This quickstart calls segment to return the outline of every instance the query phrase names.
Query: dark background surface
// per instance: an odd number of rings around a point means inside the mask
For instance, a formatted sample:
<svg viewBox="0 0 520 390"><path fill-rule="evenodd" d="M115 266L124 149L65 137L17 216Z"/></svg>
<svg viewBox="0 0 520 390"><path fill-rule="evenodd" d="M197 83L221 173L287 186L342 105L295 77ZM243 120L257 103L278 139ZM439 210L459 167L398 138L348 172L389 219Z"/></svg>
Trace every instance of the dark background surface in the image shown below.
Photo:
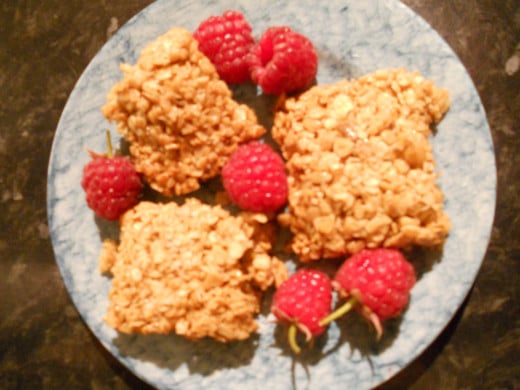
<svg viewBox="0 0 520 390"><path fill-rule="evenodd" d="M42 388L139 389L148 388L106 352L81 320L67 293L55 262L48 232L45 200L47 166L55 129L67 98L85 67L115 29L151 2L143 0L95 0L87 1L39 0L17 1L3 0L0 4L0 389L37 389ZM495 146L498 174L497 209L490 243L481 269L470 295L445 331L420 357L380 389L520 389L519 344L520 339L518 281L520 253L520 4L517 0L404 0L406 4L427 20L449 43L466 67L479 92L489 120Z"/></svg>

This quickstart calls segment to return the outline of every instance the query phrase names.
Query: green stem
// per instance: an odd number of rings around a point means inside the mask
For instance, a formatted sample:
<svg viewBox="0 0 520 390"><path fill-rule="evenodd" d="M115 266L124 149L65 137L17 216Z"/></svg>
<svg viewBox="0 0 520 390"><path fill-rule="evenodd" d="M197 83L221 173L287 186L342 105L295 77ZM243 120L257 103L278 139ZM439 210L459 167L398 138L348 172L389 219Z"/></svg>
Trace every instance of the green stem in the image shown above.
<svg viewBox="0 0 520 390"><path fill-rule="evenodd" d="M294 324L291 324L288 330L288 338L289 344L294 353L299 354L301 351L301 349L297 343L296 339L297 337L298 330L297 326L293 323Z"/></svg>
<svg viewBox="0 0 520 390"><path fill-rule="evenodd" d="M113 148L111 139L110 132L109 130L106 130L107 148L107 155L109 158L113 157Z"/></svg>
<svg viewBox="0 0 520 390"><path fill-rule="evenodd" d="M352 297L348 300L341 306L326 317L321 320L319 324L321 326L325 326L344 315L354 307L357 305L358 301L355 297Z"/></svg>

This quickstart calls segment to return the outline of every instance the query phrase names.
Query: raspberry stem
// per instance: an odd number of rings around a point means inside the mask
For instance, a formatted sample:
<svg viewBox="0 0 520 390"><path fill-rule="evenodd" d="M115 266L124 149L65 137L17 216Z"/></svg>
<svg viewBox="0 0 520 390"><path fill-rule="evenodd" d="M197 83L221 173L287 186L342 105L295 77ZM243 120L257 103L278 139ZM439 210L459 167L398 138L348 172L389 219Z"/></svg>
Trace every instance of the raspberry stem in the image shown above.
<svg viewBox="0 0 520 390"><path fill-rule="evenodd" d="M333 321L339 318L345 314L357 305L358 301L356 297L351 297L351 298L344 303L344 304L327 316L320 320L319 325L322 326L326 326Z"/></svg>
<svg viewBox="0 0 520 390"><path fill-rule="evenodd" d="M302 351L298 344L296 339L298 331L298 328L296 324L292 323L289 328L288 331L288 338L289 344L294 353L298 354Z"/></svg>
<svg viewBox="0 0 520 390"><path fill-rule="evenodd" d="M111 139L110 132L109 130L106 130L107 148L107 155L109 158L113 157L113 148Z"/></svg>

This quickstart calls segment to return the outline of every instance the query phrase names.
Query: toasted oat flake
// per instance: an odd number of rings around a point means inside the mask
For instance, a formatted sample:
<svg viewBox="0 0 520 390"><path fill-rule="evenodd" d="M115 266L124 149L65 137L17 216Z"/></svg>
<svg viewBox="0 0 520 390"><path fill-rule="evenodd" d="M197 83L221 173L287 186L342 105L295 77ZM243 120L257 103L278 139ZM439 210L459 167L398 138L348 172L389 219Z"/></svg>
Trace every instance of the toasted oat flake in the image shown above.
<svg viewBox="0 0 520 390"><path fill-rule="evenodd" d="M113 242L106 243L100 256L103 271L111 273L113 277L109 298L110 304L105 320L110 326L123 333L162 334L173 332L191 339L210 337L220 341L240 340L247 338L259 328L255 318L259 311L262 292L272 285L278 285L287 278L287 270L283 262L270 254L273 233L269 222L257 216L248 214L233 216L219 206L206 205L194 198L188 198L183 205L142 202L122 216L120 223L120 243L116 248Z"/></svg>
<svg viewBox="0 0 520 390"><path fill-rule="evenodd" d="M123 79L112 88L102 109L106 118L117 123L117 129L130 144L130 152L137 170L142 173L152 188L167 196L186 194L199 188L201 182L217 175L231 154L239 144L258 138L266 132L258 122L255 113L248 107L233 100L231 91L219 77L212 63L198 49L198 43L187 29L176 27L149 44L142 50L140 57L135 65L122 64Z"/></svg>
<svg viewBox="0 0 520 390"><path fill-rule="evenodd" d="M414 245L434 246L442 243L449 232L450 222L443 209L443 194L436 182L435 163L429 138L432 124L439 122L449 107L449 97L447 91L438 87L415 72L396 69L379 71L356 80L344 80L328 86L316 86L299 96L288 99L279 106L274 118L273 137L280 146L287 163L289 188L288 212L279 217L279 222L289 227L294 234L290 247L304 261L336 257L357 252L366 247L406 247Z"/></svg>

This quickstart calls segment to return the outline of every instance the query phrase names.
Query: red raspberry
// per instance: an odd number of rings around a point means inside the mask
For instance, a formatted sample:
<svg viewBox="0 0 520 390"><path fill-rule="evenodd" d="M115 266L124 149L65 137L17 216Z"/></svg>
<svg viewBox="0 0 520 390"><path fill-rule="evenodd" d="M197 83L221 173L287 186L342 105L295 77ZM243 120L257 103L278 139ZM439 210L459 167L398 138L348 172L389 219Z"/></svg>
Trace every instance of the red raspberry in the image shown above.
<svg viewBox="0 0 520 390"><path fill-rule="evenodd" d="M416 282L416 278L413 266L406 260L400 251L388 248L379 248L375 249L366 249L352 256L344 262L337 272L332 283L334 288L342 298L351 298L343 307L331 315L336 318L343 314L354 306L360 306L361 314L373 324L380 338L382 331L381 322L393 317L399 316L409 301L410 291ZM331 321L323 321L327 323Z"/></svg>
<svg viewBox="0 0 520 390"><path fill-rule="evenodd" d="M193 34L194 38L199 42L199 48L212 62L215 66L221 78L226 82L231 84L236 83L241 83L250 80L247 55L254 44L254 40L251 27L242 14L236 11L228 10L221 16L211 16L200 24Z"/></svg>
<svg viewBox="0 0 520 390"><path fill-rule="evenodd" d="M286 203L288 192L287 178L283 159L269 145L257 141L253 141L238 148L231 156L222 171L222 178L224 187L231 201L245 210L268 213L276 211Z"/></svg>
<svg viewBox="0 0 520 390"><path fill-rule="evenodd" d="M272 27L267 29L253 48L249 57L251 77L255 83L261 87L265 94L278 94L298 91L308 86L315 78L317 71L318 57L310 40L304 36L292 30L288 27Z"/></svg>
<svg viewBox="0 0 520 390"><path fill-rule="evenodd" d="M320 321L330 314L332 299L332 287L330 279L327 275L320 271L308 269L301 269L292 275L284 282L279 287L274 295L271 310L274 315L281 321L290 324L289 333L289 342L293 350L297 353L301 351L296 342L296 334L298 328L306 337L307 343L314 336L320 336L325 330L327 326L320 325Z"/></svg>
<svg viewBox="0 0 520 390"><path fill-rule="evenodd" d="M83 176L81 184L86 193L86 200L88 205L98 216L112 221L116 220L126 211L135 205L138 201L143 187L141 179L128 157L119 156L111 157L96 154L91 151L92 160L83 168Z"/></svg>

